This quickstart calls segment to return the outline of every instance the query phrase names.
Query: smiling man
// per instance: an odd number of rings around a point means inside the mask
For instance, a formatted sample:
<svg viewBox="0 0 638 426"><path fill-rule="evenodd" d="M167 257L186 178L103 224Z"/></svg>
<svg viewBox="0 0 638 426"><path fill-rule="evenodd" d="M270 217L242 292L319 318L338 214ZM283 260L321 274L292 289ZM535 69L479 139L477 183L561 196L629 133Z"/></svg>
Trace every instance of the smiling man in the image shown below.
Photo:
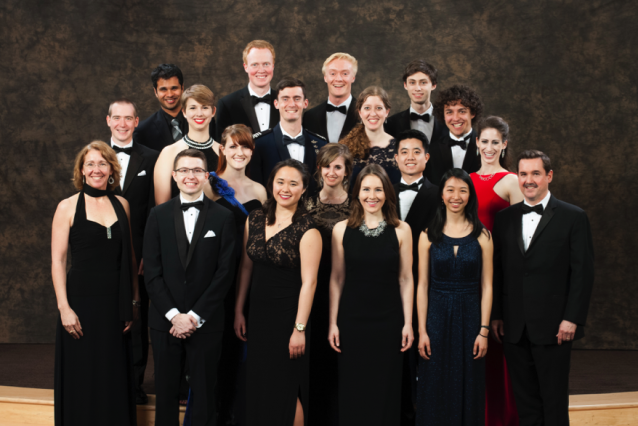
<svg viewBox="0 0 638 426"><path fill-rule="evenodd" d="M220 139L223 132L228 126L235 124L243 124L251 128L253 132L262 132L275 126L279 121L279 112L274 106L274 100L271 90L270 84L273 77L275 65L275 49L269 42L262 40L254 40L247 44L243 52L243 67L249 79L248 86L225 96L218 101L217 110L216 141Z"/></svg>
<svg viewBox="0 0 638 426"><path fill-rule="evenodd" d="M356 109L351 106L353 98L351 94L352 86L355 80L358 69L357 59L346 53L334 53L325 60L322 70L329 94L328 100L307 111L304 116L304 124L307 129L325 138L330 142L335 143L347 135L357 123Z"/></svg>
<svg viewBox="0 0 638 426"><path fill-rule="evenodd" d="M277 84L277 98L274 102L274 107L279 111L280 121L273 129L255 135L255 148L252 159L249 165L250 169L250 177L265 186L270 174L276 164L281 161L292 158L305 164L312 173L316 168L316 155L320 148L327 143L324 138L303 128L302 123L303 110L309 105L305 95L305 86L303 82L291 77L284 79ZM308 193L314 193L314 179L311 179Z"/></svg>
<svg viewBox="0 0 638 426"><path fill-rule="evenodd" d="M447 130L442 137L433 141L430 148L431 157L426 174L430 181L436 185L440 184L441 176L451 168L461 168L469 174L478 171L481 165L480 157L476 145L477 134L473 129L472 125L479 120L483 109L483 103L475 91L465 85L455 85L441 92L433 108L437 121L445 123Z"/></svg>

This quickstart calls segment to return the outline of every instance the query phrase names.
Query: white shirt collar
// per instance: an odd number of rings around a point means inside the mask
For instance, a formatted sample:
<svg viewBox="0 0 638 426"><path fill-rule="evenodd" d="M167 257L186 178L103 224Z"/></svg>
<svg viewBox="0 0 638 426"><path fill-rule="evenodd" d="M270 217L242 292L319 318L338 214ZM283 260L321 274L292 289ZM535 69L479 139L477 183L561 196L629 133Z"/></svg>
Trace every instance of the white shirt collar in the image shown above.
<svg viewBox="0 0 638 426"><path fill-rule="evenodd" d="M271 93L271 89L269 88L268 92L262 96L257 95L256 92L254 92L249 83L248 86L249 93L251 96L262 97L266 95Z"/></svg>
<svg viewBox="0 0 638 426"><path fill-rule="evenodd" d="M337 107L340 106L345 105L348 110L351 103L353 98L351 94L345 101L338 105L337 105L333 103L329 100L326 102L329 104Z"/></svg>
<svg viewBox="0 0 638 426"><path fill-rule="evenodd" d="M410 108L409 112L411 113L415 113L419 115L423 115L427 114L431 116L433 115L433 107L432 103L428 109L427 109L425 113L421 114L414 110L412 106L410 106Z"/></svg>
<svg viewBox="0 0 638 426"><path fill-rule="evenodd" d="M180 194L180 200L181 204L185 203L189 203L199 201L203 201L204 197L204 193L202 190L202 192L197 200L191 201L185 200L183 197L181 193Z"/></svg>
<svg viewBox="0 0 638 426"><path fill-rule="evenodd" d="M131 139L131 143L130 141L127 145L120 147L123 148L128 148L133 146L133 139ZM119 145L115 144L113 140L113 138L111 138L111 145L112 147L116 145L119 147Z"/></svg>
<svg viewBox="0 0 638 426"><path fill-rule="evenodd" d="M545 210L548 204L551 194L549 190L547 194L544 198L540 203L543 207L543 210ZM527 200L524 200L524 203L529 206L533 206L527 202Z"/></svg>
<svg viewBox="0 0 638 426"><path fill-rule="evenodd" d="M424 181L424 177L422 175L420 178L415 181L418 185L419 186L421 186L422 185ZM408 185L406 181L405 181L403 177L402 177L400 182L406 185Z"/></svg>
<svg viewBox="0 0 638 426"><path fill-rule="evenodd" d="M282 126L280 126L281 130L283 134L284 135L288 136L294 139L295 139L303 133L303 126L300 132L295 136L293 136L288 133L284 130Z"/></svg>
<svg viewBox="0 0 638 426"><path fill-rule="evenodd" d="M460 138L458 138L452 134L452 132L449 133L451 139L458 141L464 140L464 139L472 133L472 129L470 129L470 131L465 134Z"/></svg>

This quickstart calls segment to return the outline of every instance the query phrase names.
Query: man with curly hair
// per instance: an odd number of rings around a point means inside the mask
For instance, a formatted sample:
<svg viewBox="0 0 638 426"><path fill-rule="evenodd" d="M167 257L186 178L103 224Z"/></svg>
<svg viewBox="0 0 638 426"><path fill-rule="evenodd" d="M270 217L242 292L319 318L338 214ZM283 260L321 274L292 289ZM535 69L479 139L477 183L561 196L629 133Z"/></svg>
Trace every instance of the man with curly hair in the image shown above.
<svg viewBox="0 0 638 426"><path fill-rule="evenodd" d="M439 185L441 178L446 171L452 168L461 168L468 173L477 172L481 165L476 143L477 135L472 126L473 122L478 121L483 111L483 103L475 91L468 86L460 85L455 85L441 92L438 99L434 104L434 114L439 122L444 122L450 133L433 142L430 148L430 158L425 174L432 183Z"/></svg>

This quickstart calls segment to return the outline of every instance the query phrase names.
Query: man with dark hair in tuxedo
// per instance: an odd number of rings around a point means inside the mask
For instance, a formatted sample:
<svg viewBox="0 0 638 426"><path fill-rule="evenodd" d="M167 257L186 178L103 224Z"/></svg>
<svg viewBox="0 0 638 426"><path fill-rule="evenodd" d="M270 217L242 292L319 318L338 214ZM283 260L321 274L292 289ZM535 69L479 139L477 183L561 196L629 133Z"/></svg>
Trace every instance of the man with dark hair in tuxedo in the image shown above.
<svg viewBox="0 0 638 426"><path fill-rule="evenodd" d="M144 251L146 286L151 301L149 320L155 367L155 382L157 398L155 426L175 426L179 420L179 389L183 357L188 359L190 375L192 425L214 425L216 417L215 395L224 323L224 298L231 284L234 272L235 227L232 212L203 196L203 188L208 179L206 159L201 151L187 148L176 156L172 175L180 191L180 195L152 209L147 222L144 240Z"/></svg>
<svg viewBox="0 0 638 426"><path fill-rule="evenodd" d="M399 133L396 139L397 149L395 160L401 173L401 181L393 186L397 197L397 211L401 220L409 224L412 232L413 244L413 273L415 288L418 281L418 243L421 232L425 230L433 218L440 203L438 192L438 186L432 184L424 175L429 156L429 145L427 137L420 130L408 129ZM405 352L403 366L402 401L401 425L415 425L415 408L417 393L417 376L418 348L414 347ZM415 299L415 305L413 311L413 329L418 331L418 320Z"/></svg>
<svg viewBox="0 0 638 426"><path fill-rule="evenodd" d="M464 85L455 85L441 92L433 108L437 120L446 125L447 129L441 137L432 141L430 149L430 159L426 175L433 184L438 185L444 173L453 168L460 168L465 170L468 174L479 170L481 163L476 143L477 135L471 126L480 119L483 109L483 103L474 90Z"/></svg>
<svg viewBox="0 0 638 426"><path fill-rule="evenodd" d="M144 284L144 264L142 256L144 232L148 215L155 203L154 199L153 180L154 167L159 154L158 152L133 141L133 133L139 121L135 104L126 98L121 98L110 103L106 120L111 132L111 146L116 152L119 163L122 169L119 189L115 191L129 202L130 210L130 226L134 252L138 266L138 279L141 299L140 314L140 321L135 321L132 328L133 352L136 393L136 404L146 404L149 400L141 387L143 383L148 356L149 341L148 330L148 315L149 299Z"/></svg>
<svg viewBox="0 0 638 426"><path fill-rule="evenodd" d="M358 62L353 56L346 53L334 53L325 60L322 70L329 94L328 100L307 111L303 117L305 128L323 137L329 142L336 143L348 134L358 122L358 115L356 109L352 104L353 98L351 94L352 86L355 80L358 69Z"/></svg>
<svg viewBox="0 0 638 426"><path fill-rule="evenodd" d="M410 62L405 67L403 75L404 87L411 101L409 108L390 117L385 125L385 131L396 138L402 131L413 129L423 132L430 142L437 140L446 135L447 127L434 117L431 95L437 86L438 70L421 58Z"/></svg>
<svg viewBox="0 0 638 426"><path fill-rule="evenodd" d="M151 72L151 79L156 97L160 105L160 109L140 123L134 134L135 141L159 152L165 147L183 138L188 132L189 128L188 123L183 115L181 105L181 96L184 90L184 81L182 71L175 64L160 64ZM215 121L214 117L209 126L210 135L215 135Z"/></svg>
<svg viewBox="0 0 638 426"><path fill-rule="evenodd" d="M548 187L554 176L549 157L540 151L529 150L521 153L518 160L518 178L524 201L507 208L496 214L493 233L495 250L494 263L494 300L491 325L496 339L502 341L512 384L521 426L541 425L552 426L569 425L568 403L568 383L572 342L583 337L594 276L594 259L592 238L588 218L582 209L557 199L549 191Z"/></svg>
<svg viewBox="0 0 638 426"><path fill-rule="evenodd" d="M276 85L277 97L273 104L279 111L281 120L273 129L255 135L255 147L250 165L250 177L265 186L271 172L278 162L292 158L305 164L312 174L316 169L316 157L319 149L327 143L324 138L309 131L302 127L302 120L303 110L308 106L308 101L305 96L305 84L296 78L286 77ZM312 178L307 193L313 193L315 185Z"/></svg>
<svg viewBox="0 0 638 426"><path fill-rule="evenodd" d="M251 128L254 133L263 132L274 127L279 121L279 112L274 106L274 99L270 86L274 71L275 63L275 51L273 45L264 40L254 40L247 44L243 52L243 62L244 70L248 74L249 82L247 86L225 96L218 101L217 110L216 140L220 140L222 134L227 127L236 124L243 124Z"/></svg>

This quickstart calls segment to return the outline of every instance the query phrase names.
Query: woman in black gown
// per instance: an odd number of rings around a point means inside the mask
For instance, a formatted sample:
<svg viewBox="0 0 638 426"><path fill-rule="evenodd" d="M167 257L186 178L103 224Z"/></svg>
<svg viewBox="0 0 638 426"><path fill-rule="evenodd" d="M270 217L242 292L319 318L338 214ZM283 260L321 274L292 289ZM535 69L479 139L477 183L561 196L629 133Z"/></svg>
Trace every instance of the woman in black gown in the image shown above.
<svg viewBox="0 0 638 426"><path fill-rule="evenodd" d="M397 218L395 192L384 169L378 165L372 164L365 167L358 176L353 190L352 212L348 219L334 226L332 248L332 272L330 286L330 317L329 340L332 347L339 355L339 425L394 426L400 425L400 412L403 352L409 349L413 342L412 317L413 295L412 264L412 238L409 226Z"/></svg>
<svg viewBox="0 0 638 426"><path fill-rule="evenodd" d="M309 426L338 426L337 391L338 376L337 371L337 354L331 348L327 340L329 320L329 285L331 270L331 247L332 231L335 224L347 218L350 213L348 191L349 185L348 180L352 173L353 160L346 145L332 143L322 147L317 155L317 169L315 174L321 191L306 201L306 208L313 217L321 234L323 247L311 317L313 331L310 336L310 345L312 349L312 356L310 360L310 398L314 407L309 414Z"/></svg>
<svg viewBox="0 0 638 426"><path fill-rule="evenodd" d="M252 212L247 223L235 314L235 333L241 340L248 341L247 390L247 425L298 426L307 424L309 401L309 351L305 335L313 300L322 246L320 233L316 229L311 215L306 214L301 198L308 186L310 176L304 164L292 159L279 162L272 171L266 188L269 196L263 208ZM243 311L249 287L250 291L249 323L247 328Z"/></svg>
<svg viewBox="0 0 638 426"><path fill-rule="evenodd" d="M119 186L120 168L115 152L104 142L94 141L82 149L76 158L74 172L74 185L80 192L59 203L52 225L52 277L60 315L57 325L56 342L54 399L56 426L115 425L136 425L136 409L129 330L133 319L133 306L140 306L137 284L137 268L131 244L128 203L124 198L114 195L113 190ZM72 268L66 274L67 254L70 246L72 255Z"/></svg>
<svg viewBox="0 0 638 426"><path fill-rule="evenodd" d="M161 152L156 163L154 171L154 180L155 200L157 205L161 204L178 195L179 191L171 175L174 167L174 160L177 154L185 149L192 148L200 150L205 154L207 161L207 171L213 171L217 169L219 158L219 143L213 140L209 132L209 125L215 114L215 97L212 91L204 85L196 84L185 90L182 95L181 102L184 116L188 122L189 128L188 134L176 142L164 148ZM204 194L211 199L215 198L208 182L204 186Z"/></svg>
<svg viewBox="0 0 638 426"><path fill-rule="evenodd" d="M470 176L463 170L455 168L445 173L441 181L439 192L444 208L438 209L431 226L422 233L419 242L419 280L417 290L417 304L419 328L419 352L421 356L418 373L417 410L416 425L481 426L485 424L485 357L487 350L492 298L493 248L490 235L478 219L478 201Z"/></svg>

